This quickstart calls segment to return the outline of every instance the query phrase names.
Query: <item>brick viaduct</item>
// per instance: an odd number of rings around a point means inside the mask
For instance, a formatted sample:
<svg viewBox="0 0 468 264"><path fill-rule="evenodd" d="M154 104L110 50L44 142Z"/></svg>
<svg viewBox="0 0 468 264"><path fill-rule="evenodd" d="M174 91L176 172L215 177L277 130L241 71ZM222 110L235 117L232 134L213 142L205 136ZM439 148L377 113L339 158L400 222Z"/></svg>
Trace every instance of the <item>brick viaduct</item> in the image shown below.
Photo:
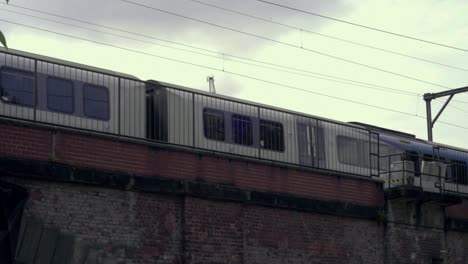
<svg viewBox="0 0 468 264"><path fill-rule="evenodd" d="M25 188L29 194L24 210L16 253L18 263L206 263L468 263L468 209L459 197L433 195L405 188L395 192L385 192L380 181L329 172L279 165L264 161L240 159L235 157L141 142L132 140L10 120L2 119L0 123L0 180L16 184Z"/></svg>

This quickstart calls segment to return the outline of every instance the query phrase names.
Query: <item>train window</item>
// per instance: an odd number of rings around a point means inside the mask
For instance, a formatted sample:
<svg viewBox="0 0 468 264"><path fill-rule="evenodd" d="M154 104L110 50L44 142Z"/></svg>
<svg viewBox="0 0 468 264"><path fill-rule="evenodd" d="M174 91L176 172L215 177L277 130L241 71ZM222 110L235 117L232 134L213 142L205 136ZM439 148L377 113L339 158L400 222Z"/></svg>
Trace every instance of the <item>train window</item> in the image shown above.
<svg viewBox="0 0 468 264"><path fill-rule="evenodd" d="M265 120L260 120L260 146L265 149L268 149L278 151L284 151L284 135L282 123Z"/></svg>
<svg viewBox="0 0 468 264"><path fill-rule="evenodd" d="M99 86L90 84L85 84L83 87L83 95L84 103L83 101L84 112L85 116L97 119L104 120L110 120L109 107L110 109L109 102L109 93L107 88L103 86Z"/></svg>
<svg viewBox="0 0 468 264"><path fill-rule="evenodd" d="M203 114L204 131L205 137L210 139L224 141L225 139L225 131L224 112L220 111L221 110L209 109L204 109Z"/></svg>
<svg viewBox="0 0 468 264"><path fill-rule="evenodd" d="M50 110L65 113L74 113L74 91L73 82L69 80L64 79L55 77L48 77L47 82L47 108Z"/></svg>
<svg viewBox="0 0 468 264"><path fill-rule="evenodd" d="M450 166L447 167L447 178L451 179L457 183L465 185L468 185L468 176L467 171L466 162L455 160L450 160L449 162Z"/></svg>
<svg viewBox="0 0 468 264"><path fill-rule="evenodd" d="M345 136L337 136L337 143L338 159L340 163L356 166L363 167L369 167L369 160L370 154L369 143L364 140L353 138Z"/></svg>
<svg viewBox="0 0 468 264"><path fill-rule="evenodd" d="M0 68L0 84L1 100L8 103L31 107L34 105L35 74L33 72L17 69L6 67Z"/></svg>
<svg viewBox="0 0 468 264"><path fill-rule="evenodd" d="M252 126L252 122L250 117L236 114L232 114L232 130L234 143L240 144L243 145L249 145L249 146L253 144Z"/></svg>

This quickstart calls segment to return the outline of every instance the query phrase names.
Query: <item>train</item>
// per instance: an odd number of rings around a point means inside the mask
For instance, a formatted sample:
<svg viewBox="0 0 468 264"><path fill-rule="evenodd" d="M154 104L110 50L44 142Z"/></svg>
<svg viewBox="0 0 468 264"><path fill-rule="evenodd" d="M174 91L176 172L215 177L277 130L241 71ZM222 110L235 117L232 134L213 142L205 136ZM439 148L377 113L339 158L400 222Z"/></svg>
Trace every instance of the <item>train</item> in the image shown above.
<svg viewBox="0 0 468 264"><path fill-rule="evenodd" d="M410 134L356 122L342 122L199 90L154 80L141 80L134 76L16 50L0 48L0 117L18 119L63 127L133 138L252 159L264 160L294 166L331 171L381 180L386 188L411 185L429 192L451 192L468 195L467 150L426 141Z"/></svg>

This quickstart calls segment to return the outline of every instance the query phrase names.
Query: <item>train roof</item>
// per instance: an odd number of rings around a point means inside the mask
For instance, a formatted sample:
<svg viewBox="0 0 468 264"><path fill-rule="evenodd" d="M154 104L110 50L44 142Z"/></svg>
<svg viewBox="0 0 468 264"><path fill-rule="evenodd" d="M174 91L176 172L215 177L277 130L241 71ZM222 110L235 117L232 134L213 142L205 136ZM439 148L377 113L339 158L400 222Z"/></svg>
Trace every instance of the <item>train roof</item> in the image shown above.
<svg viewBox="0 0 468 264"><path fill-rule="evenodd" d="M0 46L0 52L6 52L3 54L10 54L31 59L37 59L43 61L71 67L90 71L110 75L137 80L141 80L140 79L132 75L101 68L87 65L73 62L60 59L46 56L27 52L13 49L10 48L6 49Z"/></svg>
<svg viewBox="0 0 468 264"><path fill-rule="evenodd" d="M415 135L404 132L399 131L381 127L368 124L359 122L349 122L349 123L364 127L365 128L377 131L382 132L389 134L400 136L407 138L416 139L416 137Z"/></svg>
<svg viewBox="0 0 468 264"><path fill-rule="evenodd" d="M257 106L290 114L327 121L334 123L357 128L365 128L377 131L397 137L403 140L416 140L424 144L454 149L459 151L468 152L468 150L435 142L431 142L418 138L414 135L407 133L362 123L358 122L344 122L322 117L273 106L229 96L212 93L205 91L160 81L152 80L148 80L148 82L167 87L171 87L177 89L222 99L242 103L253 106ZM43 61L90 71L134 80L141 81L138 77L128 74L92 66L41 55L13 49L6 49L0 46L0 52L5 52L5 54L10 54L32 59L37 59Z"/></svg>
<svg viewBox="0 0 468 264"><path fill-rule="evenodd" d="M407 141L409 140L419 142L417 143L424 144L439 147L449 148L451 149L468 153L468 150L461 148L435 142L431 142L423 139L418 138L412 134L395 130L389 129L367 124L358 122L344 122L322 117L304 113L260 103L247 100L219 94L213 93L206 91L201 90L178 85L155 80L148 80L148 82L158 85L166 87L173 88L186 91L230 101L242 103L253 106L257 106L290 114L332 122L337 124L341 124L346 126L358 128L362 129L363 128L379 132L396 138L400 140Z"/></svg>
<svg viewBox="0 0 468 264"><path fill-rule="evenodd" d="M368 124L357 122L349 122L357 125L373 130L381 132L387 136L387 140L394 137L395 141L393 142L398 142L402 144L402 146L410 143L411 142L415 144L414 150L428 150L425 148L430 147L430 148L435 147L448 148L454 150L463 152L468 153L468 150L461 148L440 143L434 142L415 137L415 135L399 131L380 127Z"/></svg>
<svg viewBox="0 0 468 264"><path fill-rule="evenodd" d="M263 108L296 115L303 117L317 119L343 125L350 127L358 128L362 129L363 127L355 124L336 120L319 116L317 116L296 111L279 107L269 105L252 101L247 100L225 95L210 92L174 84L161 81L153 80L148 80L148 82L165 87L174 88L180 90L184 90L188 92L192 92L197 94L204 95L221 99L234 102L242 103L247 105L261 107Z"/></svg>

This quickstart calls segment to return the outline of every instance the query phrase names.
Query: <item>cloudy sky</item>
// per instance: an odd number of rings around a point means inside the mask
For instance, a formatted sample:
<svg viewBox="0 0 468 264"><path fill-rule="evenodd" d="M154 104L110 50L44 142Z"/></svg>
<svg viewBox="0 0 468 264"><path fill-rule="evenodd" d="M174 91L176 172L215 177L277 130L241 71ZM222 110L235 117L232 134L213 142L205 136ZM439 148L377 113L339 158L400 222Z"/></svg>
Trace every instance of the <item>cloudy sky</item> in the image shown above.
<svg viewBox="0 0 468 264"><path fill-rule="evenodd" d="M228 1L224 0L131 0L131 2L119 0L46 0L10 0L11 5L0 4L0 28L6 35L10 48L31 52L131 74L143 79L154 79L199 89L207 90L206 76L214 75L218 93L342 121L357 121L415 134L421 138L426 138L425 104L421 94L468 86L468 52L430 44L358 27L251 0ZM270 0L276 3L364 25L468 50L468 1L402 0L313 0ZM468 149L468 94L459 94L445 111L434 128L434 141ZM211 5L262 18L261 20L217 8ZM433 116L444 101L434 101ZM190 17L199 21L187 19L180 16Z"/></svg>

